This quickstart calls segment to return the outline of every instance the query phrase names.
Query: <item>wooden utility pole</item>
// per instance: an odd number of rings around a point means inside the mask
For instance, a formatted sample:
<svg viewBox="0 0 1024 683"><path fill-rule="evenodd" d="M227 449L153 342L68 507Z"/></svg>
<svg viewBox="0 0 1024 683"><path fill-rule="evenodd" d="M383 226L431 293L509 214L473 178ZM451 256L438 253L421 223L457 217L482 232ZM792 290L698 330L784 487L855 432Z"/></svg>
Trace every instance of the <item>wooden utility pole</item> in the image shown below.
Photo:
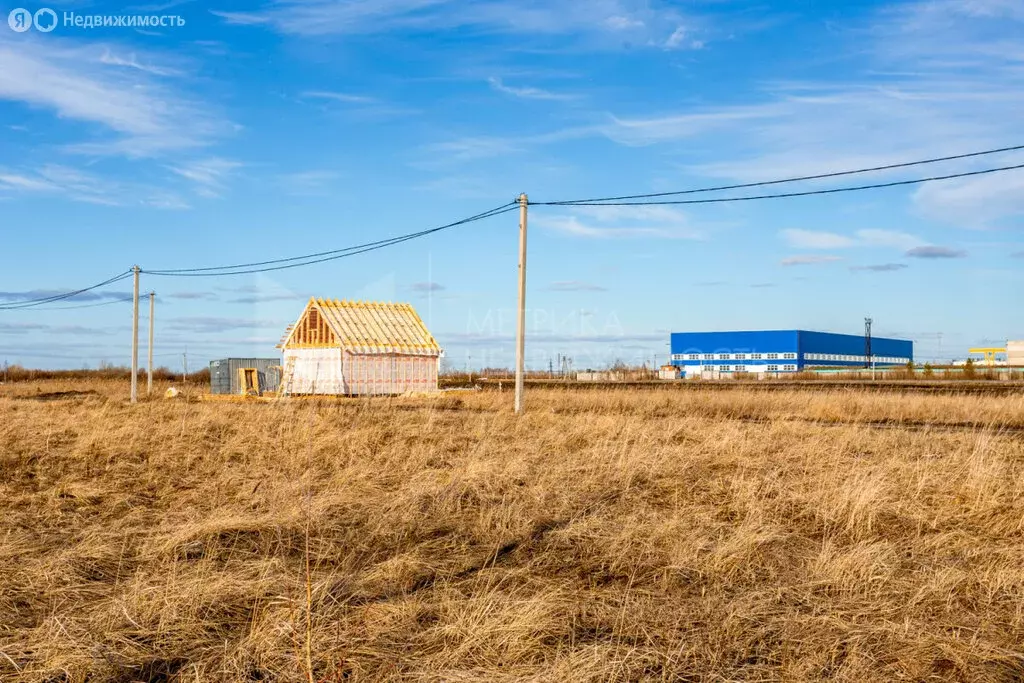
<svg viewBox="0 0 1024 683"><path fill-rule="evenodd" d="M148 349L147 384L147 395L151 395L153 388L153 366L154 324L155 292L149 292L149 324Z"/></svg>
<svg viewBox="0 0 1024 683"><path fill-rule="evenodd" d="M133 275L133 307L132 340L131 377L130 402L137 403L138 343L139 311L139 282L140 268L136 265L132 267Z"/></svg>
<svg viewBox="0 0 1024 683"><path fill-rule="evenodd" d="M526 281L527 229L527 215L528 199L526 194L522 193L519 198L520 210L519 237L518 295L517 341L516 350L516 370L514 408L515 414L521 414L523 410L523 394L525 342L525 305Z"/></svg>

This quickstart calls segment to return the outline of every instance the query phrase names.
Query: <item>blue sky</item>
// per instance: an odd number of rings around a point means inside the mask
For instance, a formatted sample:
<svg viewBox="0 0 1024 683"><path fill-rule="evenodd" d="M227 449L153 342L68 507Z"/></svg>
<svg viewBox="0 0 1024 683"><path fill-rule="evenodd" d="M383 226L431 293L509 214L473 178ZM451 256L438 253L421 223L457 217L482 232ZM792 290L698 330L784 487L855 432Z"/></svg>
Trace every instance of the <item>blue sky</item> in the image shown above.
<svg viewBox="0 0 1024 683"><path fill-rule="evenodd" d="M535 201L670 190L864 167L1024 143L1024 5L1018 0L932 0L917 2L591 2L384 0L231 3L170 1L152 5L50 4L58 15L177 15L186 25L156 28L58 26L51 32L0 30L0 296L6 303L95 283L138 263L144 269L184 268L263 260L341 247L432 227L503 204L524 191ZM1024 337L1019 293L1024 283L1024 171L1010 172L931 184L830 196L698 206L531 208L528 280L528 364L541 368L559 353L573 356L577 367L665 358L669 331L802 328L858 334L864 315L874 317L876 334L915 338L918 357L963 357L968 346ZM186 348L193 366L227 355L268 355L309 296L409 301L418 308L456 367L511 364L515 326L517 216L511 213L380 251L301 269L226 278L143 277L143 291L157 291L157 362L177 367ZM127 362L131 339L127 281L43 310L0 311L0 359L41 368ZM1022 163L1024 153L1008 154L873 175L880 181Z"/></svg>

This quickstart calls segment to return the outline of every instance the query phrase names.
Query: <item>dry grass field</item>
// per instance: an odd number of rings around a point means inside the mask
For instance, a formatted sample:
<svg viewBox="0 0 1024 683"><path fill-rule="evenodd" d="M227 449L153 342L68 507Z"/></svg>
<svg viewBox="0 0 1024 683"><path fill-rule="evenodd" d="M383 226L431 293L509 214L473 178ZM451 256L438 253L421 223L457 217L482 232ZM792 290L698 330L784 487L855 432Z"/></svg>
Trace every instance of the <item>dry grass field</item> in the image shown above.
<svg viewBox="0 0 1024 683"><path fill-rule="evenodd" d="M156 400L129 407L123 382L14 383L0 388L0 677L5 681L521 681L925 681L1020 681L1024 668L1024 397L906 396L857 392L533 391L524 418L510 415L510 393L462 392L431 398L239 404Z"/></svg>

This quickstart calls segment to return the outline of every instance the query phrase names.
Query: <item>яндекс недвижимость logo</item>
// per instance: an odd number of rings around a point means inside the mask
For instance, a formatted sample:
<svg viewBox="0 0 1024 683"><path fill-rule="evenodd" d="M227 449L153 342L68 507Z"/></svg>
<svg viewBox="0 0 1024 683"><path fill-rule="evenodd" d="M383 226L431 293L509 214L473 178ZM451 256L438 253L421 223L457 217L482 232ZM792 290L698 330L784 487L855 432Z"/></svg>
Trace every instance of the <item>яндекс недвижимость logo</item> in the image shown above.
<svg viewBox="0 0 1024 683"><path fill-rule="evenodd" d="M57 12L50 8L41 8L34 12L23 8L17 8L10 11L8 17L8 25L14 32L23 33L33 28L42 33L48 33L54 30L60 21L65 28L84 29L131 28L146 28L155 29L180 28L186 25L185 18L179 15L135 14L83 14L73 11L64 11L62 21L58 16Z"/></svg>
<svg viewBox="0 0 1024 683"><path fill-rule="evenodd" d="M16 32L24 32L35 26L36 30L45 33L52 31L57 26L57 15L55 11L48 8L44 8L37 10L34 14L28 10L23 8L16 8L9 13L8 20L9 27Z"/></svg>

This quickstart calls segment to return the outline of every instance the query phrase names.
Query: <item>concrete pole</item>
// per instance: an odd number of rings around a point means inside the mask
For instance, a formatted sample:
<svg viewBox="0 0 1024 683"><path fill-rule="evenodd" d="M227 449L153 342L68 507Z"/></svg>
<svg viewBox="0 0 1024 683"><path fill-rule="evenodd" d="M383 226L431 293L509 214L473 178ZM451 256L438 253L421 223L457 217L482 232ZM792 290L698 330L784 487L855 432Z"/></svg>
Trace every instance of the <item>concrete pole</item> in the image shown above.
<svg viewBox="0 0 1024 683"><path fill-rule="evenodd" d="M133 307L132 340L131 377L130 402L137 403L138 344L139 310L139 279L140 269L137 265L132 267L133 275Z"/></svg>
<svg viewBox="0 0 1024 683"><path fill-rule="evenodd" d="M153 369L154 325L155 293L151 291L149 294L149 324L148 347L147 384L147 395L151 395L153 388Z"/></svg>
<svg viewBox="0 0 1024 683"><path fill-rule="evenodd" d="M520 208L519 239L518 294L517 338L516 353L516 370L514 408L515 414L521 414L523 410L523 397L525 342L525 306L526 282L527 230L527 215L528 199L526 194L522 193L519 198Z"/></svg>

